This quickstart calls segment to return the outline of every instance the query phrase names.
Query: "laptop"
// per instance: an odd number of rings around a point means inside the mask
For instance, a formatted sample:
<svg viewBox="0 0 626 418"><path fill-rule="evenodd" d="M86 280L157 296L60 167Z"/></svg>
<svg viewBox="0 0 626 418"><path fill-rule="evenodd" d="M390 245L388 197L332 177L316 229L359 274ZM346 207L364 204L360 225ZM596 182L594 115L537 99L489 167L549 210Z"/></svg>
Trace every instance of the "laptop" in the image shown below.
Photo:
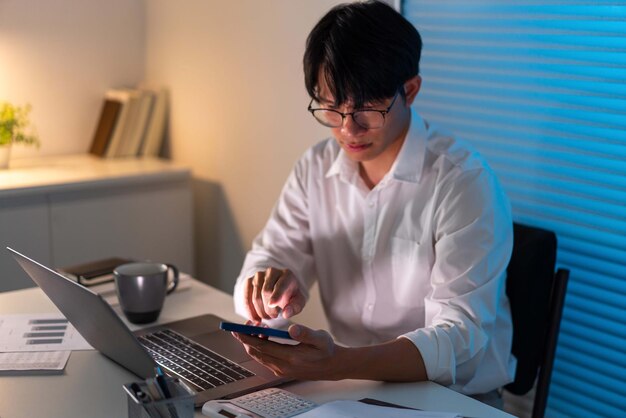
<svg viewBox="0 0 626 418"><path fill-rule="evenodd" d="M276 377L272 372L249 357L244 348L230 334L219 329L221 318L209 314L142 329L131 332L106 301L98 294L18 252L7 247L21 267L46 294L91 346L107 357L143 379L155 376L155 368L159 365L168 375L177 377L196 392L194 403L197 408L209 400L235 397L246 393L286 382L288 379Z"/></svg>

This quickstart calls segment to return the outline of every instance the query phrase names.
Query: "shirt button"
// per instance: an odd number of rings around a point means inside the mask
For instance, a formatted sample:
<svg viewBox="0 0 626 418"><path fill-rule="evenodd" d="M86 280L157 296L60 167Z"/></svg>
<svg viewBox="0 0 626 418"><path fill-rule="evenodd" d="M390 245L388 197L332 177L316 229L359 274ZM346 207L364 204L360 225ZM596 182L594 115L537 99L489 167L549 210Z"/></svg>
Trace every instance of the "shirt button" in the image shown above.
<svg viewBox="0 0 626 418"><path fill-rule="evenodd" d="M367 307L368 310L371 311L373 310L373 304L368 304Z"/></svg>
<svg viewBox="0 0 626 418"><path fill-rule="evenodd" d="M370 201L368 204L369 207L372 208L375 206L375 203Z"/></svg>

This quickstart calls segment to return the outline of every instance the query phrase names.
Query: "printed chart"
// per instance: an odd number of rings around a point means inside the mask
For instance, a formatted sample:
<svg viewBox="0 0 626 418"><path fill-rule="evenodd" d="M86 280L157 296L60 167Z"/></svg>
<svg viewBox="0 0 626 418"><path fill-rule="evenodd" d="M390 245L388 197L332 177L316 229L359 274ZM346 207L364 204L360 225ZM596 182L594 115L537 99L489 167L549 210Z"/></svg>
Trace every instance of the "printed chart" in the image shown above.
<svg viewBox="0 0 626 418"><path fill-rule="evenodd" d="M58 314L29 314L27 315L6 315L0 316L0 352L54 351L69 350L87 350L92 348L68 321L62 316Z"/></svg>

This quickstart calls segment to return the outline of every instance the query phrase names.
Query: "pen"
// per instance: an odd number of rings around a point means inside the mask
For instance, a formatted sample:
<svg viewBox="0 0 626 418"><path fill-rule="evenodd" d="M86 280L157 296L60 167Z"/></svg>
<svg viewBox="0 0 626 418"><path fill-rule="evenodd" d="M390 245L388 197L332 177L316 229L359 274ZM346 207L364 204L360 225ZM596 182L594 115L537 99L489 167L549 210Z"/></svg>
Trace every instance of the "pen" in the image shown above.
<svg viewBox="0 0 626 418"><path fill-rule="evenodd" d="M159 366L155 367L156 375L155 380L156 384L162 393L164 399L168 399L173 398L169 390L165 376L163 372ZM170 404L172 403L167 403L167 408L169 412L171 418L178 418L178 416L175 405Z"/></svg>
<svg viewBox="0 0 626 418"><path fill-rule="evenodd" d="M163 399L167 399L171 398L171 394L167 385L164 374L161 369L161 368L157 366L156 369L156 382L160 389L163 394Z"/></svg>

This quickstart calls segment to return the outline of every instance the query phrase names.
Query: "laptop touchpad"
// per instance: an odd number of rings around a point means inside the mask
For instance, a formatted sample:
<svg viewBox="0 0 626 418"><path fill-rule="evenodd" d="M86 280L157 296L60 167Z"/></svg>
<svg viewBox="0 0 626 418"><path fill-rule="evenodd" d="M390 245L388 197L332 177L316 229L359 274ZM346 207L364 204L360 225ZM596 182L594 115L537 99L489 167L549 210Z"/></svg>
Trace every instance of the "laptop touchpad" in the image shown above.
<svg viewBox="0 0 626 418"><path fill-rule="evenodd" d="M197 335L193 337L193 340L227 358L232 361L240 363L251 359L246 352L241 343L236 340L229 332L221 331L215 331L207 334Z"/></svg>

